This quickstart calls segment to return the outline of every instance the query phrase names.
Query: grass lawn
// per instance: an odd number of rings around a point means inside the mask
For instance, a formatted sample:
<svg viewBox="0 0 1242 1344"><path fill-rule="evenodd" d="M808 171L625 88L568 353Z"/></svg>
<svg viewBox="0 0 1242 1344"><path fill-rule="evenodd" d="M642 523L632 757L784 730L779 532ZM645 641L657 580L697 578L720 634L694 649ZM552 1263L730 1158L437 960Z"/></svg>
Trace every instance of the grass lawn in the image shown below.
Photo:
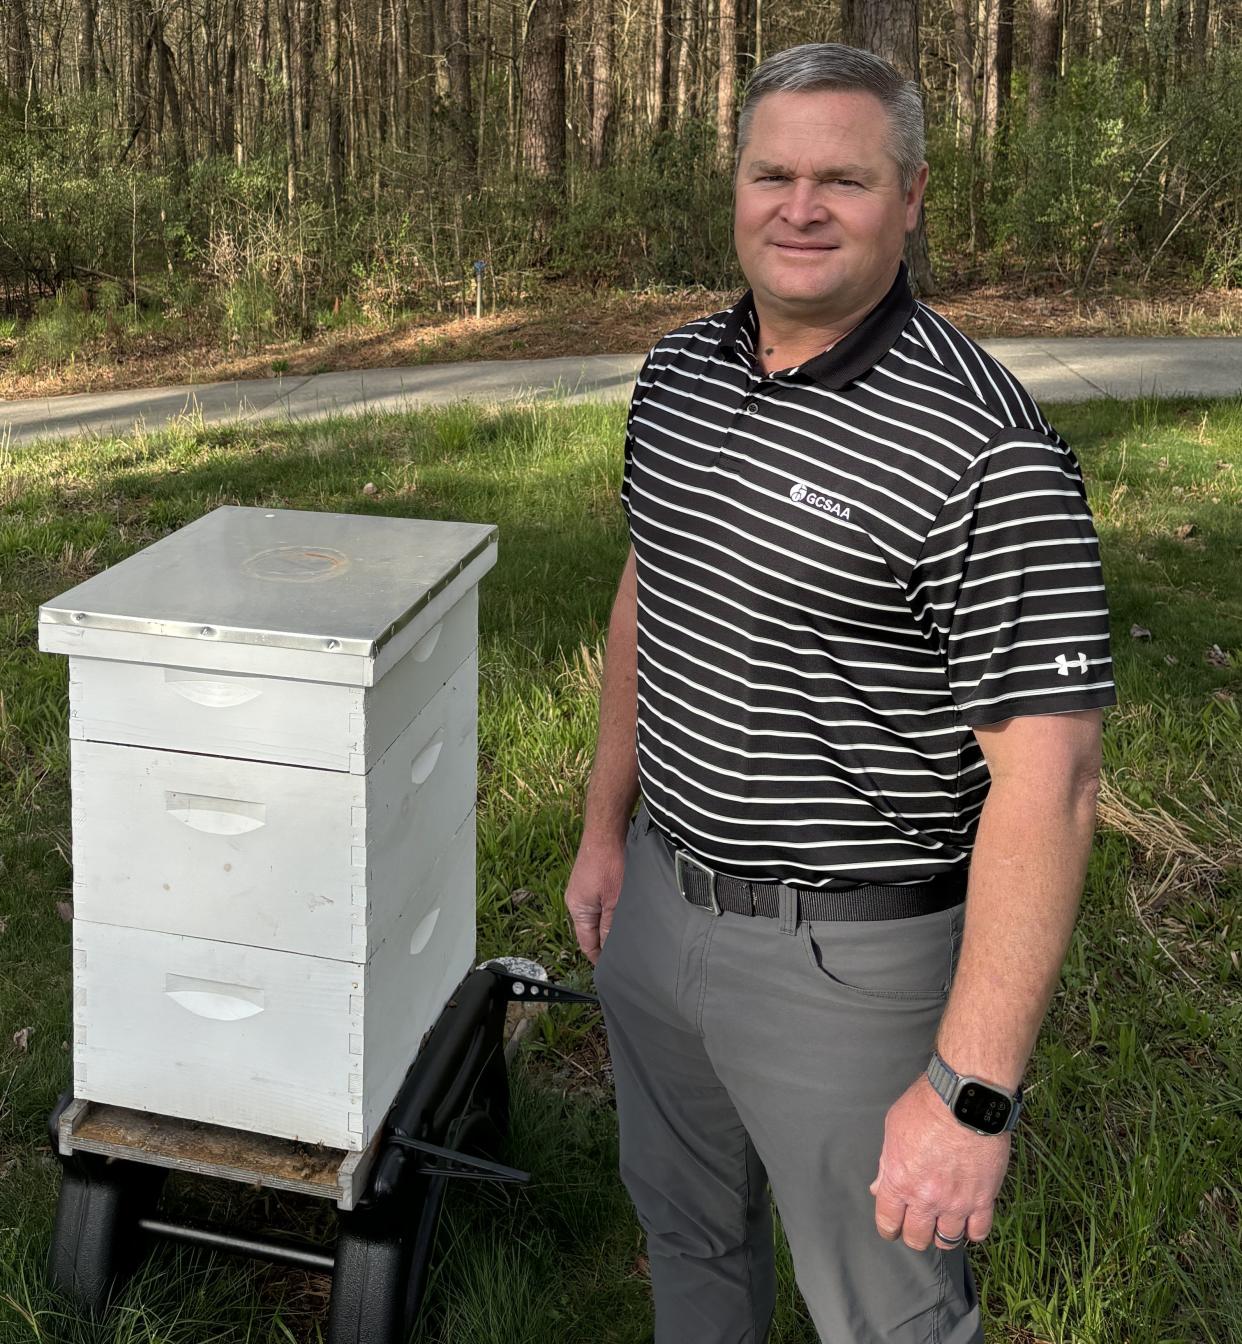
<svg viewBox="0 0 1242 1344"><path fill-rule="evenodd" d="M577 952L560 896L575 850L596 722L600 643L627 540L616 496L625 408L540 406L532 410L472 408L315 424L174 430L160 435L0 451L0 1340L214 1344L322 1339L327 1291L325 1278L162 1248L100 1332L64 1312L41 1282L57 1187L43 1120L68 1079L70 859L66 660L36 651L38 603L223 503L487 521L501 525L500 563L482 584L480 672L479 951L538 957L558 979L589 988L590 966ZM1149 402L1063 407L1052 417L1082 457L1105 550L1121 705L1108 712L1102 822L1078 926L1029 1075L1029 1099L991 1237L971 1252L993 1343L1225 1344L1238 1340L1242 1310L1242 1069L1238 894L1242 881L1242 569L1238 544L1242 483L1242 403ZM515 1119L508 1160L535 1173L531 1188L451 1188L423 1326L435 1344L640 1344L651 1330L641 1237L615 1169L615 1126L600 1017L588 1008L560 1008L540 1019L514 1071ZM223 1200L250 1226L310 1236L331 1230L325 1209L307 1200L187 1181L169 1187L179 1212L215 1211ZM774 1344L814 1344L784 1256Z"/></svg>

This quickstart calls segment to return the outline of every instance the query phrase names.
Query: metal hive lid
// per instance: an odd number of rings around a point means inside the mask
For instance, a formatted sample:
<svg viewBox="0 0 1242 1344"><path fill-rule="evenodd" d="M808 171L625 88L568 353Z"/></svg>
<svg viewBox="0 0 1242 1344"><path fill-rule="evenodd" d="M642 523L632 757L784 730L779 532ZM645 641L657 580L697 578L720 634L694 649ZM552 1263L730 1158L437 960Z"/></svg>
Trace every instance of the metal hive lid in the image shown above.
<svg viewBox="0 0 1242 1344"><path fill-rule="evenodd" d="M495 525L228 506L213 511L40 606L40 623L74 625L164 636L372 657L471 562L490 550L494 564L497 529Z"/></svg>

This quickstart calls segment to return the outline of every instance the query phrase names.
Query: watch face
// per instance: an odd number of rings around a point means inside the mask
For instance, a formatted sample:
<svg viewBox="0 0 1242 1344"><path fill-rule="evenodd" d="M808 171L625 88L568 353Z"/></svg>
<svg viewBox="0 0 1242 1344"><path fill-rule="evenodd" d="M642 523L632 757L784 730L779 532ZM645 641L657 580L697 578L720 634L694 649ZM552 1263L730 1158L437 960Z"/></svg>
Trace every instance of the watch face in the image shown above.
<svg viewBox="0 0 1242 1344"><path fill-rule="evenodd" d="M965 1124L989 1134L994 1134L1002 1131L1009 1117L1012 1104L1011 1098L1004 1093L976 1081L968 1081L960 1090L954 1106L954 1116Z"/></svg>

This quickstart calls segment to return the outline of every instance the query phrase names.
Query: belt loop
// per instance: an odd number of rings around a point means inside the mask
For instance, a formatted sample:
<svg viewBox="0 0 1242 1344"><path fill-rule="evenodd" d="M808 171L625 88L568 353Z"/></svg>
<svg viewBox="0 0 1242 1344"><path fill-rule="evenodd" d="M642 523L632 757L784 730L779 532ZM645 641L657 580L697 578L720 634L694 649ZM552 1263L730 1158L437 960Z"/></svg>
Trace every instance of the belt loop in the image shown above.
<svg viewBox="0 0 1242 1344"><path fill-rule="evenodd" d="M778 887L779 930L781 934L795 935L797 929L799 913L798 909L799 893L793 888L783 884Z"/></svg>

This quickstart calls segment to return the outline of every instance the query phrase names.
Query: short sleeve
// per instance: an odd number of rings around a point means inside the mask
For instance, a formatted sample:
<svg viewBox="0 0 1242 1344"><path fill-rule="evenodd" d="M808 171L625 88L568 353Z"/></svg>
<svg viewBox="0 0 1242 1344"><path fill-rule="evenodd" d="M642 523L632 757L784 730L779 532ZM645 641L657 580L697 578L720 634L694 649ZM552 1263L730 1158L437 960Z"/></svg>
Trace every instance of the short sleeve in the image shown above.
<svg viewBox="0 0 1242 1344"><path fill-rule="evenodd" d="M643 398L654 382L653 363L657 347L653 347L648 353L638 373L631 393L626 425L622 482L620 492L621 503L628 522L630 516L630 497L632 481L634 445L633 430L635 416Z"/></svg>
<svg viewBox="0 0 1242 1344"><path fill-rule="evenodd" d="M911 575L908 595L917 618L944 653L951 695L966 724L980 726L1023 715L1062 713L1117 703L1109 645L1108 612L1097 538L1078 464L1068 446L1054 433L1008 428L979 452L940 509Z"/></svg>

